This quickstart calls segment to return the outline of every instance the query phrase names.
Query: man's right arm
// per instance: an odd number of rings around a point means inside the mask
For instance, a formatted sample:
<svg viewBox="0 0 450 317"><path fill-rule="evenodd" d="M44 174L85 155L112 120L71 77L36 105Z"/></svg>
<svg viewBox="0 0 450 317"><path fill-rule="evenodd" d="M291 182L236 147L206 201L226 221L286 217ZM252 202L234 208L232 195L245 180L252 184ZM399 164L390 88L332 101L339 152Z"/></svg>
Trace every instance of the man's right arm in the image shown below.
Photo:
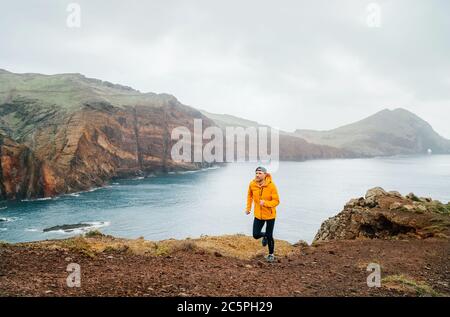
<svg viewBox="0 0 450 317"><path fill-rule="evenodd" d="M246 211L251 211L252 204L253 200L253 193L251 189L251 187L249 184L247 198Z"/></svg>

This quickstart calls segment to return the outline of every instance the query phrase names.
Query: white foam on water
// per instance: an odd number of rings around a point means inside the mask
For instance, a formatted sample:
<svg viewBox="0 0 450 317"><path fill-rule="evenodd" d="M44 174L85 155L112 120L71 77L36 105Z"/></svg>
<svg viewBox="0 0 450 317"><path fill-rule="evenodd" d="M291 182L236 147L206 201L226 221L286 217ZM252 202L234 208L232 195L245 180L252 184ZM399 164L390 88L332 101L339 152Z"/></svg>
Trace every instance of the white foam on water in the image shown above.
<svg viewBox="0 0 450 317"><path fill-rule="evenodd" d="M20 219L19 217L2 217L1 219L0 217L0 222L12 222L16 221Z"/></svg>
<svg viewBox="0 0 450 317"><path fill-rule="evenodd" d="M211 167L203 168L196 170L179 171L169 172L169 174L188 174L202 172L206 171L211 170L219 169L221 167L219 166L215 166Z"/></svg>
<svg viewBox="0 0 450 317"><path fill-rule="evenodd" d="M80 194L92 192L102 189L108 188L112 188L114 186L108 185L104 186L96 187L83 191L75 192L74 193L66 194L63 196L79 197L80 195Z"/></svg>
<svg viewBox="0 0 450 317"><path fill-rule="evenodd" d="M85 224L89 224L93 227L98 228L105 227L110 225L110 222L108 221L102 221L98 222L84 222Z"/></svg>
<svg viewBox="0 0 450 317"><path fill-rule="evenodd" d="M181 171L175 173L177 174L188 174L200 172L202 170L190 170L188 171Z"/></svg>
<svg viewBox="0 0 450 317"><path fill-rule="evenodd" d="M56 197L43 197L41 198L27 199L23 199L20 201L25 202L41 201L56 199L58 198Z"/></svg>
<svg viewBox="0 0 450 317"><path fill-rule="evenodd" d="M29 232L38 232L39 230L40 229L32 228L28 228L24 229L24 231Z"/></svg>
<svg viewBox="0 0 450 317"><path fill-rule="evenodd" d="M98 190L101 189L108 187L106 186L102 187L97 187L89 189L85 191L79 192L82 193L93 192Z"/></svg>
<svg viewBox="0 0 450 317"><path fill-rule="evenodd" d="M34 200L41 201L50 200L55 198L57 197L43 197L41 198L37 198Z"/></svg>
<svg viewBox="0 0 450 317"><path fill-rule="evenodd" d="M221 168L220 166L211 166L213 167L203 168L206 170L213 170Z"/></svg>
<svg viewBox="0 0 450 317"><path fill-rule="evenodd" d="M0 231L7 231L9 229L5 228L0 228Z"/></svg>

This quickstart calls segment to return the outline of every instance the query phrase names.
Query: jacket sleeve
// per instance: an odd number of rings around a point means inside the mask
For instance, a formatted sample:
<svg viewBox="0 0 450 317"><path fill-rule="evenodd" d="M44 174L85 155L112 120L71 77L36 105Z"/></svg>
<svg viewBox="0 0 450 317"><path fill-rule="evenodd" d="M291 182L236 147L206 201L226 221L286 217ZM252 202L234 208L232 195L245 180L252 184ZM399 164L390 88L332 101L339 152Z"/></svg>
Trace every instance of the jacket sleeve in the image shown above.
<svg viewBox="0 0 450 317"><path fill-rule="evenodd" d="M269 202L269 200L265 200L264 202L264 206L272 208L278 206L280 201L279 202L279 197L277 189L277 188L274 183L273 185L271 194L272 198Z"/></svg>
<svg viewBox="0 0 450 317"><path fill-rule="evenodd" d="M253 198L253 193L251 189L251 187L249 184L247 198L246 211L250 211L252 206Z"/></svg>

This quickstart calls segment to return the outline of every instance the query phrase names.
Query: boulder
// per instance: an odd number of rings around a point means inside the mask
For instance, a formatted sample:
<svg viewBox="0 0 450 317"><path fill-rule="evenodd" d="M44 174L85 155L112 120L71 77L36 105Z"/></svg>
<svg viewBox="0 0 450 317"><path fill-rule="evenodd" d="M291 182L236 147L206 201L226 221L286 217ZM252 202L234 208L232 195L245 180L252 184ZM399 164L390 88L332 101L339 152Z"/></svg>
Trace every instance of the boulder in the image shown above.
<svg viewBox="0 0 450 317"><path fill-rule="evenodd" d="M370 207L375 207L377 203L377 201L379 197L388 195L388 194L383 188L379 187L375 187L367 191L365 197L366 205Z"/></svg>

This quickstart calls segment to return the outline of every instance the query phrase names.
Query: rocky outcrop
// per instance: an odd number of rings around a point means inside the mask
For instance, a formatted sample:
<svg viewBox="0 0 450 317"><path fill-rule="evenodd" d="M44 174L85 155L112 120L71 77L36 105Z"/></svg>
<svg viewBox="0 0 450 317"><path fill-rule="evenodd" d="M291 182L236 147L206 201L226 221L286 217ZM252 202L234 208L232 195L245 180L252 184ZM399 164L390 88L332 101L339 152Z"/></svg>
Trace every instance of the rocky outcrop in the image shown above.
<svg viewBox="0 0 450 317"><path fill-rule="evenodd" d="M313 243L331 240L348 240L364 238L392 239L405 238L425 239L430 237L450 239L450 203L444 204L430 198L420 198L412 193L404 196L394 191L387 192L379 186L367 191L365 197L350 200L339 214L325 221L315 237Z"/></svg>

